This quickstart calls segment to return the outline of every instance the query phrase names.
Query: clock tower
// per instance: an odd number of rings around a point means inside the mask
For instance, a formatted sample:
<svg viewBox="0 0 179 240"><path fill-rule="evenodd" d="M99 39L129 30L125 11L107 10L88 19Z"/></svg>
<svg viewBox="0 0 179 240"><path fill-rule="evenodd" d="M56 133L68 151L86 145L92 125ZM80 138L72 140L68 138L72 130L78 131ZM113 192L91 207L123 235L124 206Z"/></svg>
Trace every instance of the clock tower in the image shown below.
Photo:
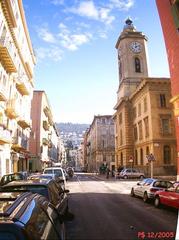
<svg viewBox="0 0 179 240"><path fill-rule="evenodd" d="M115 47L116 47L118 55L119 80L118 99L118 100L122 97L128 97L136 88L141 81L142 78L148 77L148 65L147 42L147 37L141 32L137 31L133 24L132 20L128 18L125 22L125 25L122 32L119 37Z"/></svg>

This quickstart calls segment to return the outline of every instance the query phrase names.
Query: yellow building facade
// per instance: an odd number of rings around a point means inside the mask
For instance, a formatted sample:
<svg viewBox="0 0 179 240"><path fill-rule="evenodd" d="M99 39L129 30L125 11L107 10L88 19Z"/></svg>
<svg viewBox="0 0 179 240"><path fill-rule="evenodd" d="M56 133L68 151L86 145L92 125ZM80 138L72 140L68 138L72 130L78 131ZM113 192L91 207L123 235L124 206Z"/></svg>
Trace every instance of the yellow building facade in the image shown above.
<svg viewBox="0 0 179 240"><path fill-rule="evenodd" d="M1 0L0 3L0 175L2 175L11 172L28 170L28 165L29 139L31 128L31 119L30 115L31 105L31 101L33 93L33 71L35 63L35 56L32 47L26 23L22 2L21 0Z"/></svg>
<svg viewBox="0 0 179 240"><path fill-rule="evenodd" d="M171 96L171 92L170 79L166 78L153 78L149 77L148 68L147 37L141 32L137 31L130 19L127 19L124 28L117 41L116 48L118 52L119 74L119 85L117 101L115 108L116 111L114 115L115 129L115 158L116 166L131 167L139 168L145 171L145 173L149 175L151 170L150 166L151 164L148 157L151 153L154 156L153 169L155 175L167 175L176 174L176 142L174 120L172 109L170 102Z"/></svg>

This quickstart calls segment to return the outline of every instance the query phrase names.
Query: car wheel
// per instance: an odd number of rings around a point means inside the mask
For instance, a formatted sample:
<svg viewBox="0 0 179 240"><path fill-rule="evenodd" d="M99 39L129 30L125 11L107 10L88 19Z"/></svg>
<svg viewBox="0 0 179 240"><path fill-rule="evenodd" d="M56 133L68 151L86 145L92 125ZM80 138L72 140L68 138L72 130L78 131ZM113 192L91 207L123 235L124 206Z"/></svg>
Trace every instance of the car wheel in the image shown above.
<svg viewBox="0 0 179 240"><path fill-rule="evenodd" d="M144 202L148 202L148 196L146 191L143 196L143 200Z"/></svg>
<svg viewBox="0 0 179 240"><path fill-rule="evenodd" d="M132 187L131 192L131 196L134 197L135 197L134 189Z"/></svg>
<svg viewBox="0 0 179 240"><path fill-rule="evenodd" d="M159 196L156 196L154 202L154 206L157 208L159 208L161 204L160 205L160 200Z"/></svg>
<svg viewBox="0 0 179 240"><path fill-rule="evenodd" d="M127 179L129 177L126 175L122 178Z"/></svg>

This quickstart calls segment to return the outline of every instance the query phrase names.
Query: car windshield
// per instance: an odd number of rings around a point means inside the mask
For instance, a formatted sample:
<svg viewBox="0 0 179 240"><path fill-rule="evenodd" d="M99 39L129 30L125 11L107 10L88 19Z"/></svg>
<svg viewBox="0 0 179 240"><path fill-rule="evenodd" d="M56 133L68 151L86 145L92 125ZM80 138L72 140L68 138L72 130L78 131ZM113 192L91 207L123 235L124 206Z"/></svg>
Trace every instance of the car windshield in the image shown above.
<svg viewBox="0 0 179 240"><path fill-rule="evenodd" d="M48 194L48 190L46 186L38 185L19 185L15 186L11 186L3 187L2 191L29 191L33 193L37 193L42 195L48 198L49 198Z"/></svg>
<svg viewBox="0 0 179 240"><path fill-rule="evenodd" d="M154 182L153 186L155 187L164 188L169 188L173 187L173 184L171 182L163 181L158 181Z"/></svg>

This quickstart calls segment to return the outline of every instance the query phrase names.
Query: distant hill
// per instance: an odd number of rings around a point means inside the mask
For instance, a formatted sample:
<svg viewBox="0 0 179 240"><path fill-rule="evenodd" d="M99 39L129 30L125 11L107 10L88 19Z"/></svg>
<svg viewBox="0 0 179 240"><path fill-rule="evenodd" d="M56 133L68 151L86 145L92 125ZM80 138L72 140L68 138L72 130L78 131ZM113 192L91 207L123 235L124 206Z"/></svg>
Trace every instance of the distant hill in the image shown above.
<svg viewBox="0 0 179 240"><path fill-rule="evenodd" d="M82 134L89 126L89 124L84 124L72 123L68 122L70 123L56 123L56 125L60 133L62 133L62 132L67 134L71 132L76 132L78 134Z"/></svg>

